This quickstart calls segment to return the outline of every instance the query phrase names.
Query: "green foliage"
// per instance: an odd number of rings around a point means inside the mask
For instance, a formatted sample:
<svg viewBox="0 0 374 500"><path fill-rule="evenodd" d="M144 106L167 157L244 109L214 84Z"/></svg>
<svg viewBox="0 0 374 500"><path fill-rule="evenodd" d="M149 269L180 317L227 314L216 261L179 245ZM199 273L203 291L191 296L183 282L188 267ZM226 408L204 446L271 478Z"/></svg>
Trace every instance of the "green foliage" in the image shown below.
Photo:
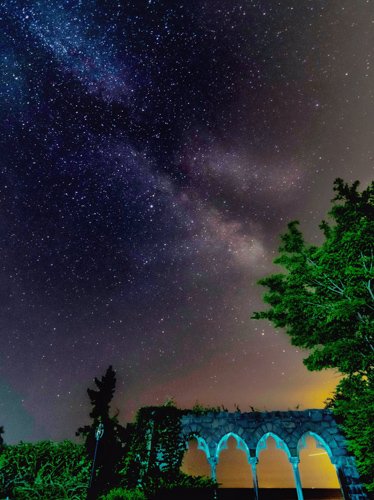
<svg viewBox="0 0 374 500"><path fill-rule="evenodd" d="M129 488L141 487L146 494L147 498L163 498L163 493L183 489L200 489L217 487L216 483L207 478L192 477L182 473L180 469L186 448L186 440L189 436L181 436L181 417L191 411L177 408L174 402L158 407L144 407L139 410L136 419L131 446L122 471L124 484ZM220 411L219 408L205 408L200 405L191 412L205 413L209 411Z"/></svg>
<svg viewBox="0 0 374 500"><path fill-rule="evenodd" d="M348 377L341 381L329 405L341 421L348 440L348 447L355 454L360 472L368 482L369 488L374 488L370 475L374 469L373 407L374 403L373 381L374 347L374 293L373 289L374 263L373 238L374 232L374 182L360 194L357 181L351 187L338 178L333 185L336 195L330 214L333 224L322 221L320 227L324 235L324 242L319 246L310 246L305 243L296 221L290 223L286 234L282 235L279 256L274 262L284 268L284 273L271 275L258 282L268 289L263 301L270 305L270 310L254 313L254 319L268 319L277 327L285 328L294 345L311 350L304 362L309 370L335 368Z"/></svg>
<svg viewBox="0 0 374 500"><path fill-rule="evenodd" d="M196 401L196 402L192 409L192 413L199 415L202 415L210 413L219 413L223 411L228 411L223 409L223 408L218 406L216 407L209 406L205 406Z"/></svg>
<svg viewBox="0 0 374 500"><path fill-rule="evenodd" d="M215 490L218 486L217 482L209 478L200 476L190 476L180 471L176 473L167 473L157 478L150 478L147 485L147 498L152 499L176 498L174 496L179 494L182 498L184 497L183 493L186 493L187 499L196 495L197 490L210 491ZM191 490L195 490L192 494Z"/></svg>
<svg viewBox="0 0 374 500"><path fill-rule="evenodd" d="M124 467L121 471L126 485L131 488L141 485L144 486L152 478L157 480L164 474L178 474L186 447L185 442L180 438L181 430L180 419L184 411L177 408L174 403L157 407L143 407L138 411L132 435L132 440L129 452L126 457Z"/></svg>
<svg viewBox="0 0 374 500"><path fill-rule="evenodd" d="M179 473L173 476L168 477L167 475L161 479L160 484L160 488L164 490L187 489L213 489L217 487L217 483L213 480L207 477L199 476L191 476L180 471Z"/></svg>
<svg viewBox="0 0 374 500"><path fill-rule="evenodd" d="M114 394L116 382L115 372L110 365L101 379L95 378L94 380L98 390L87 389L92 409L89 415L92 420L91 425L87 425L78 429L76 435L85 437L85 446L88 456L93 460L96 443L95 433L100 423L104 425L104 433L98 444L95 466L95 475L90 493L90 497L95 498L100 494L106 491L111 487L119 485L120 478L118 472L122 460L127 451L127 443L129 439L129 428L125 428L118 423L118 415L110 416L110 404Z"/></svg>
<svg viewBox="0 0 374 500"><path fill-rule="evenodd" d="M109 493L104 496L101 497L101 500L145 500L146 498L144 494L141 490L137 489L133 490L130 490L122 488L117 488L110 490Z"/></svg>
<svg viewBox="0 0 374 500"><path fill-rule="evenodd" d="M146 407L139 410L135 424L126 431L132 433L131 446L127 454L117 457L116 468L124 456L125 458L120 476L106 476L106 484L101 483L102 491L96 486L87 492L92 462L87 456L85 446L65 441L60 443L42 442L32 444L24 443L14 446L6 446L0 455L0 498L8 496L21 500L48 499L53 498L75 500L91 498L106 500L126 499L130 500L165 499L164 495L174 495L173 491L201 490L217 488L217 483L207 478L189 476L179 471L186 447L185 437L181 437L181 416L192 411L178 409L173 401L160 407ZM215 410L199 406L198 411L203 412ZM110 445L114 442L109 441L105 452L111 453ZM109 403L104 408L109 411ZM106 469L100 468L100 472Z"/></svg>
<svg viewBox="0 0 374 500"><path fill-rule="evenodd" d="M374 466L374 428L373 424L374 420L374 379L364 379L358 375L353 375L342 380L339 384L333 398L328 401L328 407L332 409L334 413L342 425L343 430L348 440L348 448L355 456L359 470L368 490L374 492L374 480L373 476Z"/></svg>
<svg viewBox="0 0 374 500"><path fill-rule="evenodd" d="M85 500L89 478L90 464L86 457L83 446L66 441L55 443L46 441L35 443L23 443L13 446L7 446L0 455L0 497L8 496L20 500L49 499L53 498L75 500Z"/></svg>
<svg viewBox="0 0 374 500"><path fill-rule="evenodd" d="M359 372L365 375L373 368L374 297L372 282L374 271L373 240L374 228L374 183L360 194L357 190L358 182L349 187L339 179L335 181L336 199L330 214L335 224L330 225L323 221L321 227L325 236L324 242L318 247L305 244L297 222L291 222L288 226L288 232L281 237L282 243L279 249L280 256L273 262L282 266L286 272L282 274L274 274L263 279L258 282L268 288L263 300L272 307L268 310L255 313L253 317L257 319L268 319L277 327L285 328L294 345L311 350L310 355L303 361L310 370L319 370L325 368L336 368L344 374Z"/></svg>
<svg viewBox="0 0 374 500"><path fill-rule="evenodd" d="M165 401L162 406L167 407L172 407L176 408L177 406L176 402L174 398L175 397L168 397Z"/></svg>

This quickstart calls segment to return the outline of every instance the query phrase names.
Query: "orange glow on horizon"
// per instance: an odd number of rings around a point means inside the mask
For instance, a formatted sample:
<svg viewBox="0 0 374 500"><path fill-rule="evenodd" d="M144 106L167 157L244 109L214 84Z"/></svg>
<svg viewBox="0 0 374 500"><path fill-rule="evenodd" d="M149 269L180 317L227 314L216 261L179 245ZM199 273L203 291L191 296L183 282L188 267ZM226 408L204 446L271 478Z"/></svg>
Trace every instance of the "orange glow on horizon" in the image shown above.
<svg viewBox="0 0 374 500"><path fill-rule="evenodd" d="M300 451L300 461L299 468L303 488L314 488L339 489L339 484L336 472L325 450L318 447L314 438L308 437L306 441L306 447ZM260 488L294 488L295 485L292 468L284 451L277 449L274 439L270 437L267 442L267 449L260 453L257 471ZM217 468L217 480L222 488L252 488L253 486L251 470L243 451L236 449L236 443L234 438L229 438L228 443L228 449L222 451ZM185 454L181 469L186 473L194 475L210 476L210 467L203 451L197 449L197 440L191 440L189 449Z"/></svg>

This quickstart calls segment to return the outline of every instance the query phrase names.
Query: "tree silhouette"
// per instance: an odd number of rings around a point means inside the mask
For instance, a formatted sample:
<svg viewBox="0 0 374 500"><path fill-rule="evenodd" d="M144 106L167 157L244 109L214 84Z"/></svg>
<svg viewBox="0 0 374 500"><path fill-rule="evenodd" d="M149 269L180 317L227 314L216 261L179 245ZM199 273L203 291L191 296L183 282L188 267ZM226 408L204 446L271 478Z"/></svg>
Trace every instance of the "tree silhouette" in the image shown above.
<svg viewBox="0 0 374 500"><path fill-rule="evenodd" d="M128 441L128 430L118 423L118 412L111 417L110 406L115 390L116 382L115 372L110 365L101 379L95 378L94 381L98 389L96 390L88 388L87 391L92 409L89 415L92 420L91 425L85 425L77 430L76 435L84 437L86 450L89 457L93 461L94 459L96 444L97 446L95 465L95 471L88 498L97 498L99 494L103 493L109 488L116 486L119 482L118 471L121 461L126 451L126 445ZM95 433L99 426L99 423L103 425L104 432L98 443L96 441Z"/></svg>

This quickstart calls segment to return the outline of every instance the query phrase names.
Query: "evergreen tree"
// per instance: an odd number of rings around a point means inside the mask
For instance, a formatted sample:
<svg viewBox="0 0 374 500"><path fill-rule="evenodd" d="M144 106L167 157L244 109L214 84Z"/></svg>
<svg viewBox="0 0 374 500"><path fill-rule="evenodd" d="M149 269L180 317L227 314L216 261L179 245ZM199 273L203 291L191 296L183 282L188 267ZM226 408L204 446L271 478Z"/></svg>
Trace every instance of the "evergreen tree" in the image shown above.
<svg viewBox="0 0 374 500"><path fill-rule="evenodd" d="M118 469L121 464L121 459L125 456L128 433L127 429L119 424L118 419L118 413L112 417L110 414L110 404L114 394L116 382L115 372L110 365L101 379L95 378L94 380L98 390L88 388L87 391L92 406L92 410L89 415L92 419L92 423L79 428L75 435L85 437L85 445L88 455L93 462L95 457L95 468L96 472L93 479L91 491L89 493L89 498L97 498L98 495L115 486L119 483ZM103 426L103 435L97 443L95 434L100 424ZM94 452L97 444L96 458Z"/></svg>
<svg viewBox="0 0 374 500"><path fill-rule="evenodd" d="M308 349L310 353L304 362L309 370L336 368L347 377L339 385L329 405L342 419L344 428L363 475L374 468L373 450L374 440L365 442L358 435L372 436L374 380L373 368L374 360L374 292L372 283L374 274L374 182L363 192L358 191L359 181L350 186L338 178L333 185L336 193L330 213L332 224L322 220L320 227L324 235L324 241L319 247L306 244L296 221L290 223L286 234L282 235L279 257L273 262L283 267L284 273L272 274L258 282L268 289L263 301L271 306L269 310L254 313L254 319L268 319L277 327L284 328L295 346Z"/></svg>

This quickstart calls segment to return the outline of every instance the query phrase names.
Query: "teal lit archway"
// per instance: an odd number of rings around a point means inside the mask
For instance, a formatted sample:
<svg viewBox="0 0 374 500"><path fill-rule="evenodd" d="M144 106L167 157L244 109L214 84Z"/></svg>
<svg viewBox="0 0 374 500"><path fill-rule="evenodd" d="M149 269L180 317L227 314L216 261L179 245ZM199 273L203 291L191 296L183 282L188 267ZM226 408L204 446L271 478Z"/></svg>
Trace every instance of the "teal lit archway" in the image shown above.
<svg viewBox="0 0 374 500"><path fill-rule="evenodd" d="M306 440L308 436L313 437L319 446L318 447L322 449L325 449L329 457L331 462L334 463L334 461L332 451L330 447L326 441L318 434L314 432L310 431L308 431L303 434L299 440L297 447L298 456L302 449L306 447Z"/></svg>
<svg viewBox="0 0 374 500"><path fill-rule="evenodd" d="M256 448L256 454L257 460L259 457L259 453L262 451L267 449L267 441L269 437L273 438L276 444L276 448L284 451L289 459L290 459L291 455L289 448L285 442L285 441L280 438L279 436L272 432L268 432L262 436L258 442Z"/></svg>
<svg viewBox="0 0 374 500"><path fill-rule="evenodd" d="M222 437L218 443L216 450L216 456L217 462L219 459L219 455L221 451L227 449L228 447L227 443L230 438L231 437L235 439L237 444L237 449L238 449L245 452L247 459L250 457L250 452L248 447L244 440L237 434L232 432L229 432Z"/></svg>

